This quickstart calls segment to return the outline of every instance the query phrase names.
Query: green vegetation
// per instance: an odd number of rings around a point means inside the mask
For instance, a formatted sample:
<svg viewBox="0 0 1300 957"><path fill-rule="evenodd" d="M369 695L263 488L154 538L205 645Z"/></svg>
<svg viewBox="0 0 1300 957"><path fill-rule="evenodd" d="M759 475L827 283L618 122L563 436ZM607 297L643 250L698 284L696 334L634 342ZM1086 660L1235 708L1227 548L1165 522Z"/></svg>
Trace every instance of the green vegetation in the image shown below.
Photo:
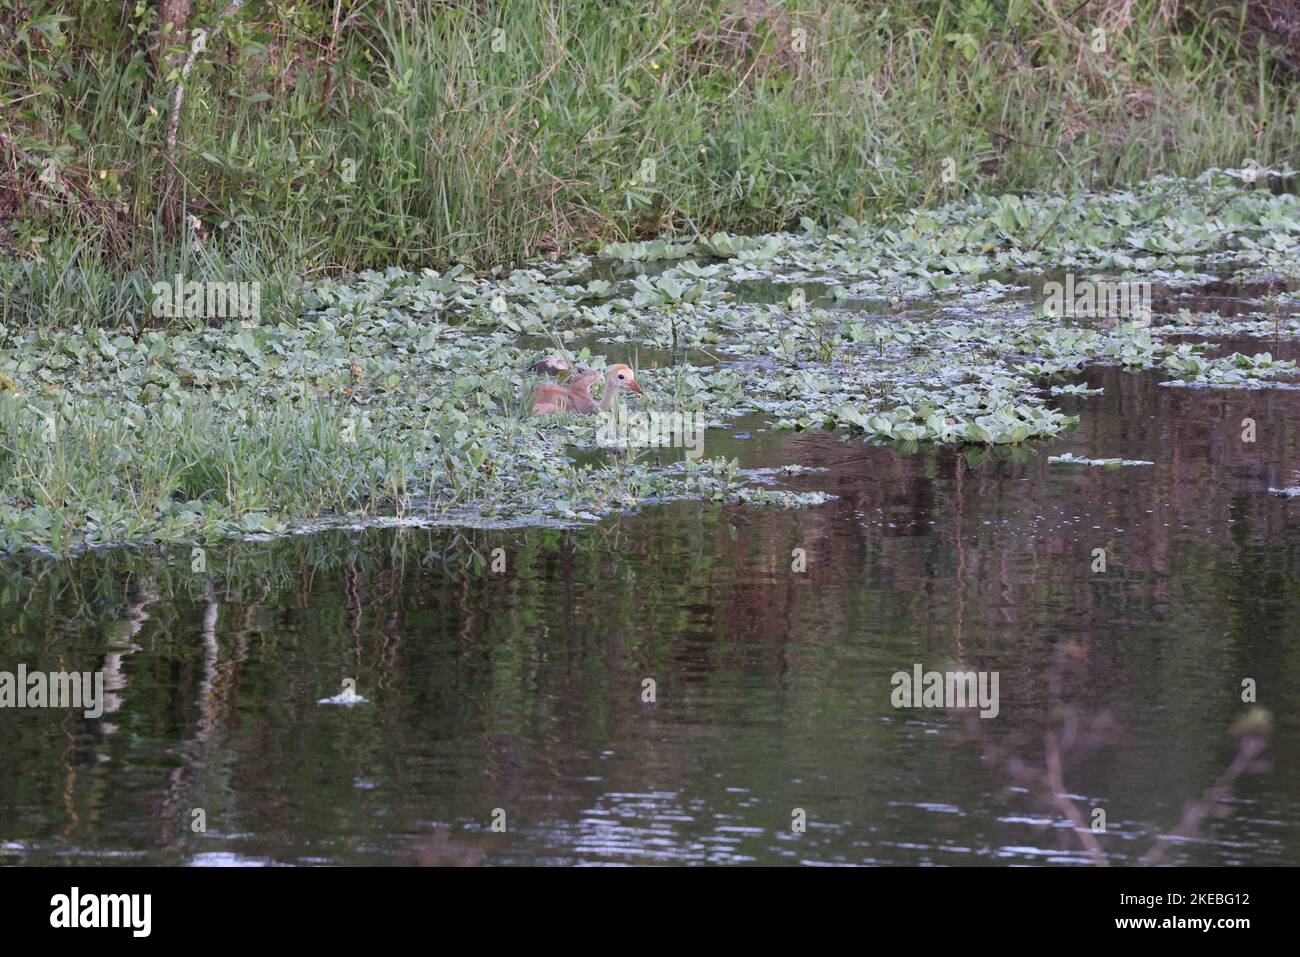
<svg viewBox="0 0 1300 957"><path fill-rule="evenodd" d="M849 214L861 220L972 193L1106 188L1163 173L1194 175L1206 167L1294 161L1297 135L1294 88L1283 53L1250 42L1242 21L1198 15L1198 5L1159 2L1058 4L1052 0L859 4L819 0L805 4L565 0L460 6L402 0L348 3L245 4L223 19L228 0L180 1L187 30L218 28L185 77L189 36L160 26L160 4L64 0L0 0L0 243L14 258L0 265L4 323L107 325L136 333L148 322L149 287L162 278L260 281L268 321L294 321L299 311L293 278L327 269L514 264L544 253L661 236L780 231ZM185 90L172 143L170 119L180 85Z"/></svg>
<svg viewBox="0 0 1300 957"><path fill-rule="evenodd" d="M1238 23L1153 1L1060 9L1050 0L919 4L507 3L471 8L419 2L274 4L203 0L126 4L0 0L0 282L0 550L273 534L335 521L568 522L679 495L789 506L816 504L719 459L665 464L657 453L571 457L594 446L592 422L564 416L541 424L522 415L523 366L541 350L561 349L586 362L633 361L656 409L704 409L709 423L749 414L786 428L838 427L907 448L934 441L985 450L1058 435L1075 421L1048 400L1088 391L1069 377L1086 362L1118 362L1203 386L1267 385L1293 368L1266 357L1217 359L1146 328L1063 325L1042 315L1016 277L1053 269L1186 280L1207 268L1276 274L1294 271L1300 212L1256 167L1295 159L1295 85L1287 59L1251 42ZM256 284L257 307L246 315L163 309L189 283ZM1280 293L1260 325L1281 336ZM955 310L937 325L911 307Z"/></svg>
<svg viewBox="0 0 1300 957"><path fill-rule="evenodd" d="M682 255L651 279L642 260L660 250L627 246L487 278L462 268L414 273L398 268L306 282L296 293L304 311L290 323L229 319L220 327L174 325L133 336L93 326L0 325L0 551L36 544L61 553L84 545L262 535L357 521L484 525L581 521L648 502L686 496L798 507L823 500L763 487L766 479L717 456L692 462L644 448L627 455L569 455L598 447L597 418L567 415L540 420L523 416L524 367L541 351L562 350L586 364L633 361L647 396L633 399L641 409L702 410L708 425L747 415L790 429L837 427L913 451L923 442L964 446L973 457L1059 435L1076 420L1049 404L1053 395L1087 396L1095 391L1067 381L1090 363L1159 370L1175 382L1224 387L1286 385L1296 366L1266 355L1210 357L1210 343L1178 341L1173 336L1297 334L1300 320L1274 312L1223 320L1187 312L1144 320L1070 320L1049 315L1027 287L1006 280L1056 261L1081 275L1140 275L1173 285L1195 283L1208 263L1242 277L1296 275L1300 258L1300 201L1213 171L1196 181L1161 179L1138 191L1069 196L979 197L867 227L855 221L748 239L718 234L676 251Z"/></svg>

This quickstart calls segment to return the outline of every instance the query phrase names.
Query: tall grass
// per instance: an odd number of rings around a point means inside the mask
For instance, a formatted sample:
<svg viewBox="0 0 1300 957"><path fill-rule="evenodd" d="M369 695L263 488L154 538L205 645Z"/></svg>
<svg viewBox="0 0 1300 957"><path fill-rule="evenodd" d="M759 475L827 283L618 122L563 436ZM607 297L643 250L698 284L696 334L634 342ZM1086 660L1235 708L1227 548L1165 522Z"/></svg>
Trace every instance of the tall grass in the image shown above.
<svg viewBox="0 0 1300 957"><path fill-rule="evenodd" d="M798 5L698 0L524 0L456 6L405 0L337 5L330 0L245 9L198 59L188 85L175 160L188 222L173 235L162 230L167 116L177 80L152 63L153 10L145 4L0 0L3 120L10 160L0 178L0 240L13 257L0 265L0 321L65 325L75 320L138 328L147 322L148 288L180 272L192 279L261 280L269 318L293 318L292 277L317 270L383 265L510 264L546 252L663 232L770 231L850 214L861 219L974 191L1103 188L1163 173L1194 174L1209 166L1295 159L1295 86L1262 58L1243 56L1224 24L1170 14L1169 2L1066 4L1029 0L892 4L814 0ZM195 0L194 27L213 24L226 3Z"/></svg>
<svg viewBox="0 0 1300 957"><path fill-rule="evenodd" d="M277 516L308 518L328 513L400 506L412 466L406 447L393 438L362 433L351 439L345 437L339 409L326 406L302 411L287 406L235 415L209 401L198 400L172 414L145 417L140 424L127 422L116 409L77 408L77 415L36 419L29 404L0 389L0 471L4 489L0 499L0 553L36 540L58 554L75 544L150 540L177 541L236 527L248 532L273 531Z"/></svg>

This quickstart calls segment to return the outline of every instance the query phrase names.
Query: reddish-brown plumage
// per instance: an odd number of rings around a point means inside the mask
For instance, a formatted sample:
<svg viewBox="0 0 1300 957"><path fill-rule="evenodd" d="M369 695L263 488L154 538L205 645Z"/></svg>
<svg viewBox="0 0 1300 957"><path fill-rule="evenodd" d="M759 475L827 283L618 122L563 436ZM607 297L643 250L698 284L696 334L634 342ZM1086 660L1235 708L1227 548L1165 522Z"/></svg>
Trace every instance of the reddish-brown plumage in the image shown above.
<svg viewBox="0 0 1300 957"><path fill-rule="evenodd" d="M581 366L567 385L542 385L533 390L532 397L532 414L541 415L567 411L586 413L594 412L597 406L590 392L592 385L599 379L599 374L596 370Z"/></svg>
<svg viewBox="0 0 1300 957"><path fill-rule="evenodd" d="M557 412L570 411L586 414L598 411L607 411L612 408L619 392L624 388L643 395L632 368L619 362L608 367L604 375L604 391L598 403L591 395L591 387L601 375L596 370L581 366L567 386L545 385L537 387L532 394L532 415L543 415Z"/></svg>

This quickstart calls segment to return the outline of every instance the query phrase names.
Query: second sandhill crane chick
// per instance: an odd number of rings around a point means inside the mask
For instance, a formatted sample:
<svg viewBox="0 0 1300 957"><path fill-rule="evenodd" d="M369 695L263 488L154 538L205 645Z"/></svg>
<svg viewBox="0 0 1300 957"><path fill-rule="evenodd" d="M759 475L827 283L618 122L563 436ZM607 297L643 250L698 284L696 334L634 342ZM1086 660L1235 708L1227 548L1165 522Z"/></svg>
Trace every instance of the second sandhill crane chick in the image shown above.
<svg viewBox="0 0 1300 957"><path fill-rule="evenodd" d="M596 411L597 404L591 394L591 388L600 377L598 370L587 367L579 367L567 385L540 385L532 393L532 415L542 415L570 411L586 414Z"/></svg>

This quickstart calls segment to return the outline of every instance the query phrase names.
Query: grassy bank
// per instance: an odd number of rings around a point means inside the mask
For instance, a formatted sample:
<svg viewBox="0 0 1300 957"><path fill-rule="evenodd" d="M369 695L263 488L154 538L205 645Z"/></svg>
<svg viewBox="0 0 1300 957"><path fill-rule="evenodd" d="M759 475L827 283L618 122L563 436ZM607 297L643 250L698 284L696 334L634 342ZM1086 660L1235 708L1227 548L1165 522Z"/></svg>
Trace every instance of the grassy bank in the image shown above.
<svg viewBox="0 0 1300 957"><path fill-rule="evenodd" d="M295 276L367 267L513 264L540 254L653 235L782 230L849 214L862 219L972 194L1033 189L1072 191L1140 181L1155 173L1194 174L1209 166L1295 161L1295 87L1266 52L1243 50L1240 23L1200 15L1198 4L1162 2L1059 4L1052 0L966 3L588 2L511 2L469 7L414 2L247 4L225 19L226 0L194 0L186 27L218 29L182 80L187 43L159 44L158 10L150 4L0 0L4 108L0 112L0 242L10 255L0 268L0 320L7 324L95 324L136 331L149 324L149 289L160 278L259 281L266 321L292 321L300 311ZM178 86L185 87L173 140L169 133Z"/></svg>

